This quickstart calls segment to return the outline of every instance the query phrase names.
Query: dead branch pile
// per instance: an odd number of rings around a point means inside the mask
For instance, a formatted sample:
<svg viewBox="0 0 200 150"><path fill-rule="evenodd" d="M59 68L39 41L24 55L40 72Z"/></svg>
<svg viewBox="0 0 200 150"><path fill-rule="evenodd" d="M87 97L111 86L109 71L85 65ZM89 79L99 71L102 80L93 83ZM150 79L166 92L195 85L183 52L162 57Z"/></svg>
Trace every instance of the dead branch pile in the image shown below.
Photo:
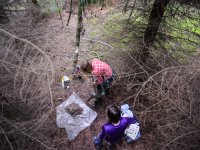
<svg viewBox="0 0 200 150"><path fill-rule="evenodd" d="M199 116L200 100L200 91L198 86L200 77L200 68L193 66L186 67L173 67L165 69L157 73L152 76L145 82L144 82L136 96L137 101L134 102L135 109L138 110L140 115L144 132L148 134L145 139L150 147L154 149L185 149L194 149L199 147L200 131L200 121Z"/></svg>
<svg viewBox="0 0 200 150"><path fill-rule="evenodd" d="M70 48L71 39L66 42L65 35L60 27L60 22L53 24L50 23L49 31L47 26L43 24L45 19L38 23L36 18L31 15L24 12L21 14L13 14L11 22L7 26L0 25L0 83L1 87L0 90L0 102L1 106L0 111L0 149L61 149L65 149L68 145L65 131L60 132L56 125L55 116L55 106L58 98L66 99L73 91L85 94L87 98L87 93L91 92L87 88L87 84L82 83L84 88L80 89L80 84L78 85L72 82L67 94L62 87L59 79L71 69L66 64L71 65L70 51L71 47ZM56 33L63 32L54 39ZM63 52L66 52L66 47L69 48L69 54Z"/></svg>
<svg viewBox="0 0 200 150"><path fill-rule="evenodd" d="M15 35L10 33L3 29L0 29L0 86L1 84L0 93L0 101L1 105L0 122L1 136L3 136L0 141L1 149L19 149L22 145L21 143L25 142L24 148L30 149L31 144L34 149L46 148L50 149L51 142L48 138L48 136L44 136L44 134L40 134L41 130L47 127L45 125L48 121L48 114L50 114L54 106L50 87L54 81L54 70L52 62L49 57L44 51L34 44L26 39L20 38ZM46 135L51 134L47 132ZM42 131L46 132L47 130Z"/></svg>

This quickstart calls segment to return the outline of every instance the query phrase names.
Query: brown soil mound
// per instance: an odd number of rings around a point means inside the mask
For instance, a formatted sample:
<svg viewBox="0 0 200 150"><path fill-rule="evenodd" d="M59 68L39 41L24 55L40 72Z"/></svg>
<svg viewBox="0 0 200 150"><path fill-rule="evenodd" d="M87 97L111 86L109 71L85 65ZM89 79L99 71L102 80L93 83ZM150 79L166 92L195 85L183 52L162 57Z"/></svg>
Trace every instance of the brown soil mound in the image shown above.
<svg viewBox="0 0 200 150"><path fill-rule="evenodd" d="M67 105L65 109L65 111L69 113L72 117L74 117L81 114L83 111L82 107L81 107L77 104L76 103L72 103L72 104Z"/></svg>

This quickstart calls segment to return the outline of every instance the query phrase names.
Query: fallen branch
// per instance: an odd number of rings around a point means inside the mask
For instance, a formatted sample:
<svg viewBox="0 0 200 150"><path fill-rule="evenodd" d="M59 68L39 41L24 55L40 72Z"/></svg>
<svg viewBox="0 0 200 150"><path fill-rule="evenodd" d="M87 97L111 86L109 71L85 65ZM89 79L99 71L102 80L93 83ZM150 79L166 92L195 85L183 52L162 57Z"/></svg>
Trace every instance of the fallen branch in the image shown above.
<svg viewBox="0 0 200 150"><path fill-rule="evenodd" d="M72 12L72 8L73 0L70 0L70 7L69 16L68 17L66 26L70 25L69 24Z"/></svg>
<svg viewBox="0 0 200 150"><path fill-rule="evenodd" d="M47 146L47 145L43 143L39 140L34 137L31 136L20 129L14 125L12 124L14 123L12 123L6 119L2 117L0 117L2 119L8 123L9 123L9 125L15 128L22 133L28 137L36 141L42 145L46 148L50 150L54 149Z"/></svg>
<svg viewBox="0 0 200 150"><path fill-rule="evenodd" d="M200 132L200 130L195 130L190 132L189 132L177 137L178 138L176 138L168 143L164 146L163 145L162 150L169 145L176 141L185 136L193 133Z"/></svg>
<svg viewBox="0 0 200 150"><path fill-rule="evenodd" d="M6 139L6 140L8 143L11 149L14 150L14 148L13 148L11 143L10 142L10 141L7 136L3 129L0 127L0 128Z"/></svg>

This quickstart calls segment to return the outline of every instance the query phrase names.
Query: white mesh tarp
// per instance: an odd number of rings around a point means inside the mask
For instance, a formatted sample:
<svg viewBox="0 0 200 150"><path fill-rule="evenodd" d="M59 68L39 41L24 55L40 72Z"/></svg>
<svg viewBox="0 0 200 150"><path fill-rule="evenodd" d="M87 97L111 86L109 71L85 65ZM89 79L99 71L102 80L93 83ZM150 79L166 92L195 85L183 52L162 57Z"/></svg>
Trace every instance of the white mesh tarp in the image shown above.
<svg viewBox="0 0 200 150"><path fill-rule="evenodd" d="M56 121L58 127L61 128L65 128L67 133L68 137L69 140L73 140L79 133L81 131L88 127L94 120L97 116L97 113L89 108L79 97L74 91L71 96L66 100L58 106L56 108L57 112ZM74 117L73 117L68 113L65 110L66 106L72 103L73 103L79 104L79 106L83 108L83 112L81 114Z"/></svg>

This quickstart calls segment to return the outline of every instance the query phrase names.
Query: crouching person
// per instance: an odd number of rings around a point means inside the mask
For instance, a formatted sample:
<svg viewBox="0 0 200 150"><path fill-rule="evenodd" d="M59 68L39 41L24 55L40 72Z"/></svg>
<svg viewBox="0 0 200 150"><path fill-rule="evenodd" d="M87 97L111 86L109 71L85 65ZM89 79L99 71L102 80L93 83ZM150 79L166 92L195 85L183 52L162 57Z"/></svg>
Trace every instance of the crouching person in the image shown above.
<svg viewBox="0 0 200 150"><path fill-rule="evenodd" d="M108 123L107 123L103 125L101 133L93 138L93 143L94 141L95 146L98 150L102 149L103 144L102 146L103 141L105 141L108 143L109 147L111 150L116 148L116 145L123 139L121 138L126 138L127 142L130 142L138 140L140 138L140 134L141 133L137 132L136 138L132 139L133 138L126 136L129 134L125 135L129 129L131 125L137 125L138 123L138 121L134 115L132 116L134 117L121 117L121 112L117 106L115 105L111 105L109 106L108 106L106 111L107 113Z"/></svg>
<svg viewBox="0 0 200 150"><path fill-rule="evenodd" d="M113 71L111 67L106 63L97 59L92 59L91 61L87 61L82 63L80 69L81 67L82 72L92 75L95 87L95 92L96 90L95 97L99 98L109 93L109 88L113 80Z"/></svg>

